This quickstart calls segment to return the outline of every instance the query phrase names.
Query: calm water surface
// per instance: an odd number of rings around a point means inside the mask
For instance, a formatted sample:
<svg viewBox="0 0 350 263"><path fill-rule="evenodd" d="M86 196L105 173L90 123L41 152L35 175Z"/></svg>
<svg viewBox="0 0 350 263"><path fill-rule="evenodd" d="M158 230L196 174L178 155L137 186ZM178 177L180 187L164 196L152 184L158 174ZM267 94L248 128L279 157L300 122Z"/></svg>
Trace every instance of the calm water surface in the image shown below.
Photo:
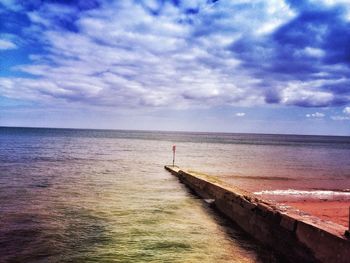
<svg viewBox="0 0 350 263"><path fill-rule="evenodd" d="M217 175L229 182L233 182L251 190L290 189L329 189L346 191L350 186L350 137L256 135L118 131L0 128L0 262L267 262L271 260L269 252L258 246L239 231L231 227L199 199L192 195L179 181L162 168L172 160L171 145L177 143L177 162L180 166Z"/></svg>

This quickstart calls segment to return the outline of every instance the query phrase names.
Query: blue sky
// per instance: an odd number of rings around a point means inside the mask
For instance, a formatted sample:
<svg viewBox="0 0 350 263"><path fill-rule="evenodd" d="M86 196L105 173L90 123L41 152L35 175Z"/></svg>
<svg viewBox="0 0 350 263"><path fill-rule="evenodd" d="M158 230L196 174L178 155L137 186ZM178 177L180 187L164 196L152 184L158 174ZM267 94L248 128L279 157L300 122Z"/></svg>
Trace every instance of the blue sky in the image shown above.
<svg viewBox="0 0 350 263"><path fill-rule="evenodd" d="M272 133L327 134L350 135L350 4L348 0L256 0L252 1L210 0L147 0L143 1L71 0L0 0L0 125L17 126L173 130Z"/></svg>

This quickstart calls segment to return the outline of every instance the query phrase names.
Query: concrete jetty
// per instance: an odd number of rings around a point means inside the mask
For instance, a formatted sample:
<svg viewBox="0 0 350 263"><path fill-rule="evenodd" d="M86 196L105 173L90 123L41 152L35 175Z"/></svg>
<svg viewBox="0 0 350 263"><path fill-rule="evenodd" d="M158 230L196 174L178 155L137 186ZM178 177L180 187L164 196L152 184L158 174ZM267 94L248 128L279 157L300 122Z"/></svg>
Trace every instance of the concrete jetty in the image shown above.
<svg viewBox="0 0 350 263"><path fill-rule="evenodd" d="M184 171L176 166L165 166L165 169L178 177L180 181L190 188L194 192L202 198L211 200L213 206L225 215L236 224L244 231L263 244L271 248L290 262L305 262L350 263L350 240L345 237L346 227L331 222L325 221L297 210L263 200L246 191L225 183L215 177L191 171Z"/></svg>

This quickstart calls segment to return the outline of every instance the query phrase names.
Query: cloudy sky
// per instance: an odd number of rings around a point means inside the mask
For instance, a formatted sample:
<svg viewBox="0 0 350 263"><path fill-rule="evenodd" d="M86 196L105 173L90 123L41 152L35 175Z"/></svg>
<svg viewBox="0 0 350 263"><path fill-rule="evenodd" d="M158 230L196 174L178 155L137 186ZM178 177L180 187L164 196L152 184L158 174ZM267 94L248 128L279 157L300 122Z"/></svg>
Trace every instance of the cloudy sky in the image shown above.
<svg viewBox="0 0 350 263"><path fill-rule="evenodd" d="M350 135L350 2L346 0L174 0L117 1L106 0L0 0L0 126L27 126L93 128L208 131L271 133L326 134Z"/></svg>

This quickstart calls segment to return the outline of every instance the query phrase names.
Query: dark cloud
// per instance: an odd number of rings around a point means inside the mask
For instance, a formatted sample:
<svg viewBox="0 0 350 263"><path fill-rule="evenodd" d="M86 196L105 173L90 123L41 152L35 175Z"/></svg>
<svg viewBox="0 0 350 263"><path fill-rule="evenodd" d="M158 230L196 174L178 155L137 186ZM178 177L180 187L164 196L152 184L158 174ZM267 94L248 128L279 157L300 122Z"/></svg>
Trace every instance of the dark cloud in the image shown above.
<svg viewBox="0 0 350 263"><path fill-rule="evenodd" d="M273 89L267 89L265 93L265 102L269 104L276 104L280 103L281 99L279 92Z"/></svg>
<svg viewBox="0 0 350 263"><path fill-rule="evenodd" d="M24 10L34 11L43 6L49 4L54 4L59 5L70 6L75 8L80 11L83 11L92 9L97 8L101 6L102 2L101 0L30 0L22 1L18 0L14 2L21 6Z"/></svg>
<svg viewBox="0 0 350 263"><path fill-rule="evenodd" d="M307 10L302 13L297 17L274 33L273 38L279 45L279 47L285 47L286 51L279 49L283 53L292 54L299 50L309 47L319 48L325 52L325 57L319 62L329 64L344 63L349 66L350 61L349 59L350 51L348 47L350 40L350 23L344 20L344 11L339 7L335 8L316 10L311 11ZM294 61L304 59L304 57L290 56Z"/></svg>
<svg viewBox="0 0 350 263"><path fill-rule="evenodd" d="M331 91L341 96L342 95L350 95L350 81L349 79L345 79L347 80L341 81L337 83L326 84L322 85L322 88L327 91Z"/></svg>
<svg viewBox="0 0 350 263"><path fill-rule="evenodd" d="M327 80L332 79L335 81L341 78L347 79L345 82L321 85L323 84L316 85L319 90L326 90L334 95L335 99L318 103L308 99L295 100L295 105L304 107L325 106L336 106L346 104L350 101L348 94L350 87L348 84L350 75L350 51L349 47L350 41L350 21L345 19L346 15L345 9L340 5L328 7L318 4L319 5L312 4L307 1L289 1L289 3L298 13L293 19L279 27L276 31L269 35L261 37L250 34L245 35L231 46L230 49L237 57L243 61L242 68L247 68L257 77L263 79L261 86L267 86L277 82L282 86L291 81L311 82L315 80L323 79ZM275 91L267 90L265 100L268 103L277 103L280 96ZM338 65L338 70L331 68L334 65Z"/></svg>

